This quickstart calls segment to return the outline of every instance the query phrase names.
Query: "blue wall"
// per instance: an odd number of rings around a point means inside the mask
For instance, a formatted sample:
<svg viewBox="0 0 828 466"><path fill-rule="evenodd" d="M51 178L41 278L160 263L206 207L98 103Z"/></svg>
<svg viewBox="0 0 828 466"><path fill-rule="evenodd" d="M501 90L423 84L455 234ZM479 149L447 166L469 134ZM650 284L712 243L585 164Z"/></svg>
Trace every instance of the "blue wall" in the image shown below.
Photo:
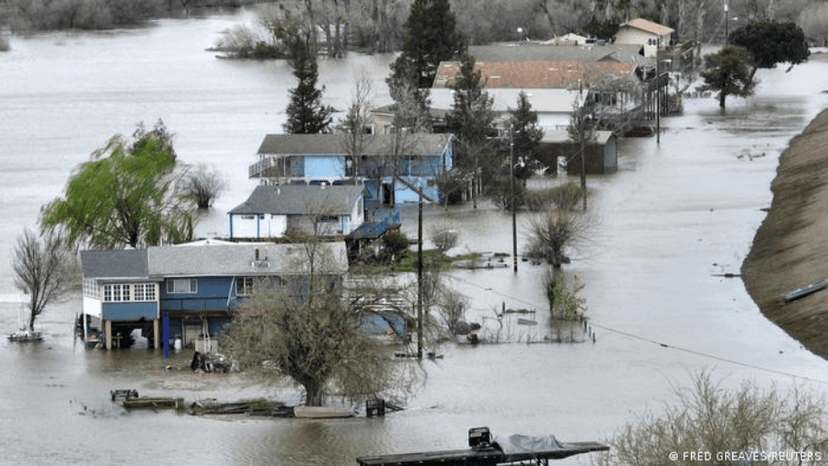
<svg viewBox="0 0 828 466"><path fill-rule="evenodd" d="M197 277L197 292L192 294L184 293L166 293L166 281L162 282L160 290L161 309L173 311L222 310L228 308L228 295L232 303L235 298L235 288L233 284L233 277Z"/></svg>
<svg viewBox="0 0 828 466"><path fill-rule="evenodd" d="M310 178L318 178L322 179L329 178L345 178L345 165L346 167L345 157L341 156L306 156L304 159L304 176Z"/></svg>

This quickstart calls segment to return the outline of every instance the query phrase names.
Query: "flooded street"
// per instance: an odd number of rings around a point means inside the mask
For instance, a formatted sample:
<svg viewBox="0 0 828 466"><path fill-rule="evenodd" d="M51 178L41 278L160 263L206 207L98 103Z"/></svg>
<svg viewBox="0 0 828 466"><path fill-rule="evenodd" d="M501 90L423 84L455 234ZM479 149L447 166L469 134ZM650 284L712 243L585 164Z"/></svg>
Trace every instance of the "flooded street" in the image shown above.
<svg viewBox="0 0 828 466"><path fill-rule="evenodd" d="M828 392L828 362L811 354L760 314L740 280L716 275L738 272L771 198L770 185L782 150L828 102L828 62L813 62L785 70L760 71L757 95L750 99L728 99L726 113L721 113L714 98L685 100L685 115L664 119L660 146L654 138L621 140L617 174L588 177L591 239L575 252L563 272L581 280L596 341L573 344L525 344L548 336L546 305L541 283L544 268L521 261L516 276L509 267L451 272L448 282L472 300L468 318L496 333L495 308L535 308L539 326L518 326L514 317L504 318L506 345L443 346L444 359L424 362L427 377L413 390L404 410L381 419L358 418L333 421L204 418L166 412L125 412L110 402L109 389L136 388L141 395L182 396L189 402L212 397L228 401L264 395L295 403L299 395L288 387L265 387L245 374L193 374L187 366L193 354L186 349L165 361L161 353L139 348L110 352L84 349L73 341L72 321L81 306L79 297L49 308L37 322L47 341L33 346L0 342L0 438L4 439L0 464L227 464L354 465L356 456L465 447L468 428L488 425L495 434L555 435L562 441L605 440L646 408L658 412L676 387L688 385L691 374L709 368L724 386L735 386L748 379L786 389L796 382L818 392ZM247 179L247 168L266 132L281 132L288 89L296 84L285 62L238 62L217 59L205 51L223 30L246 18L242 13L201 19L160 21L150 29L100 34L59 34L12 40L12 51L0 55L0 155L3 176L0 233L0 296L15 295L9 262L15 239L24 227L35 227L40 206L60 194L71 170L116 132L130 133L137 121L153 122L160 117L175 134L178 156L187 163L206 162L222 170L230 186L198 228L201 235L227 234L227 211L245 199L256 183ZM511 217L483 201L478 208L425 207L425 227L448 224L462 233L456 252L511 252ZM328 102L341 110L349 104L353 74L366 67L375 79L378 105L388 100L383 83L390 57L351 56L345 61L319 63ZM17 305L0 302L0 334L17 329ZM416 236L416 206L405 206L403 231ZM518 215L519 249L523 248L528 214ZM585 464L587 456L554 464Z"/></svg>

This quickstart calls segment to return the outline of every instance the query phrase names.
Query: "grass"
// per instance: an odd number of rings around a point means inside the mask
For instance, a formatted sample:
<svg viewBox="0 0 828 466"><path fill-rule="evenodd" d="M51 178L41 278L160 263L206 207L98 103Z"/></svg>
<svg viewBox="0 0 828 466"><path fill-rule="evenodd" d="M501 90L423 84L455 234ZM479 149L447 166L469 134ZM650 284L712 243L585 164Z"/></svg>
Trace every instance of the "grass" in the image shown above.
<svg viewBox="0 0 828 466"><path fill-rule="evenodd" d="M474 260L480 258L480 253L469 253L453 257L450 257L440 252L436 249L430 249L428 250L423 250L423 260L424 264L430 264L436 262L440 263L440 269L445 271L453 268L453 262ZM415 272L417 263L417 252L407 251L398 264L394 267L394 272Z"/></svg>

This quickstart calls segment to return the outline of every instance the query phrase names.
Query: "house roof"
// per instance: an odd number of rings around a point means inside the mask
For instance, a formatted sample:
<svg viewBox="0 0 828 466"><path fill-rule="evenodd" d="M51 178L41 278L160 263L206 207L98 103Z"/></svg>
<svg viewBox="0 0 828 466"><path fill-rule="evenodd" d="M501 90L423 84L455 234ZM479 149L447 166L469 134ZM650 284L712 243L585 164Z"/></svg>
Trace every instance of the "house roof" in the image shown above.
<svg viewBox="0 0 828 466"><path fill-rule="evenodd" d="M518 45L503 45L469 46L469 52L476 61L487 62L540 61L561 61L602 62L637 63L643 56L639 53L642 45L590 45L578 46L531 44L522 43Z"/></svg>
<svg viewBox="0 0 828 466"><path fill-rule="evenodd" d="M280 243L239 243L228 245L215 245L200 248L195 254L192 247L178 246L152 247L147 250L151 277L163 278L170 277L180 277L294 274L309 273L310 263L304 244ZM318 247L324 249L315 255L315 271L323 273L345 273L348 269L347 254L345 242L319 242Z"/></svg>
<svg viewBox="0 0 828 466"><path fill-rule="evenodd" d="M258 154L263 155L269 154L278 155L348 155L345 142L345 135L341 133L332 134L267 134L259 147ZM452 134L416 134L411 137L411 144L407 144L408 153L403 155L414 155L429 156L442 154L446 146L451 142ZM390 134L367 135L363 156L381 156L388 155L394 143L394 135Z"/></svg>
<svg viewBox="0 0 828 466"><path fill-rule="evenodd" d="M543 137L540 142L548 144L565 143L573 143L570 138L567 130L554 130L552 131L545 131ZM603 145L605 144L614 136L612 131L596 131L595 134L596 138L595 143Z"/></svg>
<svg viewBox="0 0 828 466"><path fill-rule="evenodd" d="M503 88L538 89L559 88L563 89L578 88L582 82L585 87L591 81L606 75L634 79L637 66L631 63L597 62L587 63L575 61L539 61L517 62L479 62L475 62L475 70L480 70L486 89ZM440 62L433 88L450 87L460 70L460 62Z"/></svg>
<svg viewBox="0 0 828 466"><path fill-rule="evenodd" d="M146 250L127 249L129 250L88 250L80 252L83 272L84 277L92 277L102 279L139 279L148 277L148 266Z"/></svg>
<svg viewBox="0 0 828 466"><path fill-rule="evenodd" d="M231 210L229 214L263 214L286 215L302 215L317 212L321 209L327 214L336 215L349 214L363 191L363 187L354 185L337 185L329 186L307 185L293 185L271 186L261 185L256 187L247 200Z"/></svg>
<svg viewBox="0 0 828 466"><path fill-rule="evenodd" d="M669 27L641 18L636 18L620 25L620 28L628 27L637 29L660 36L671 34L675 30Z"/></svg>
<svg viewBox="0 0 828 466"><path fill-rule="evenodd" d="M305 247L300 244L249 243L232 243L195 246L188 244L172 246L161 246L135 250L82 251L81 256L84 278L119 280L129 279L158 280L170 277L281 275L306 273L310 270ZM347 253L345 242L319 243L325 252L316 256L316 272L341 274L346 273L348 269ZM255 260L257 249L259 260Z"/></svg>

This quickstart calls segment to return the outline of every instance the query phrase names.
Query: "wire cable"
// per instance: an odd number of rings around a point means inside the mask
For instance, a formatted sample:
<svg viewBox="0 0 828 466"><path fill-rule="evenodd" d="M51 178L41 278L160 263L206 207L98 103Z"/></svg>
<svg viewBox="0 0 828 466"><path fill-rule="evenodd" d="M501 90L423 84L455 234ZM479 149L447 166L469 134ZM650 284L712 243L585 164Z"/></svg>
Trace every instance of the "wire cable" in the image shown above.
<svg viewBox="0 0 828 466"><path fill-rule="evenodd" d="M679 346L657 341L650 338L645 337L597 323L592 319L588 319L588 322L591 326L632 339L656 345L663 348L670 349L704 358L740 366L756 370L819 384L828 385L828 381L816 379L787 372L755 365ZM490 287L485 287L473 282L448 274L445 276L457 281L501 296L520 303L536 308L542 308L535 303L495 290Z"/></svg>

